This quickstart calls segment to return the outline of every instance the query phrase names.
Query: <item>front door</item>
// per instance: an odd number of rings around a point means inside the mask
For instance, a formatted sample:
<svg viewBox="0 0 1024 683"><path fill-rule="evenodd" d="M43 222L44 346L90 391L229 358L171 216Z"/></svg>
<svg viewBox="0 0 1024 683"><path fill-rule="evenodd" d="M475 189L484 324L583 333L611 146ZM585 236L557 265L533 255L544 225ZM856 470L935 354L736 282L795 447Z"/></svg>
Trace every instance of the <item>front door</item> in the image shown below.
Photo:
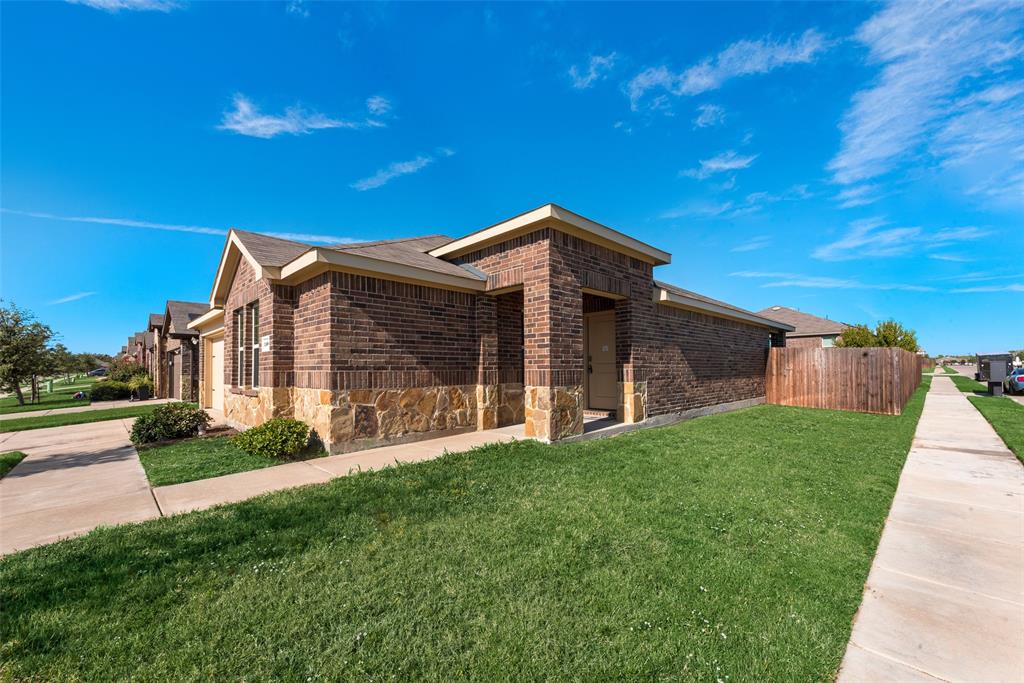
<svg viewBox="0 0 1024 683"><path fill-rule="evenodd" d="M169 371L170 374L169 383L170 392L168 398L181 399L181 353L171 352L170 356Z"/></svg>
<svg viewBox="0 0 1024 683"><path fill-rule="evenodd" d="M587 359L587 407L592 409L609 410L616 410L618 400L615 343L615 311L591 314L586 316Z"/></svg>
<svg viewBox="0 0 1024 683"><path fill-rule="evenodd" d="M224 384L224 340L222 336L221 338L211 342L210 347L211 352L210 361L210 407L216 410L223 410Z"/></svg>

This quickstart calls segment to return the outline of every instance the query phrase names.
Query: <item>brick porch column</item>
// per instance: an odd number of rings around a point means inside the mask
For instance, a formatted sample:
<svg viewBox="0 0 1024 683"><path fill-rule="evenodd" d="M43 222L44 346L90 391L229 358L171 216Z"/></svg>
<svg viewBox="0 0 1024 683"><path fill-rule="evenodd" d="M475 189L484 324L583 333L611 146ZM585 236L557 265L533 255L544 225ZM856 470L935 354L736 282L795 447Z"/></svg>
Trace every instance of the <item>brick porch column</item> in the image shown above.
<svg viewBox="0 0 1024 683"><path fill-rule="evenodd" d="M485 294L477 296L476 309L477 326L479 338L479 348L476 395L476 404L477 408L476 423L478 430L495 429L498 425L499 388L498 332L497 327L497 303L494 297Z"/></svg>
<svg viewBox="0 0 1024 683"><path fill-rule="evenodd" d="M578 279L550 241L546 252L524 268L524 344L525 436L547 441L553 441L583 433L583 329L582 292Z"/></svg>

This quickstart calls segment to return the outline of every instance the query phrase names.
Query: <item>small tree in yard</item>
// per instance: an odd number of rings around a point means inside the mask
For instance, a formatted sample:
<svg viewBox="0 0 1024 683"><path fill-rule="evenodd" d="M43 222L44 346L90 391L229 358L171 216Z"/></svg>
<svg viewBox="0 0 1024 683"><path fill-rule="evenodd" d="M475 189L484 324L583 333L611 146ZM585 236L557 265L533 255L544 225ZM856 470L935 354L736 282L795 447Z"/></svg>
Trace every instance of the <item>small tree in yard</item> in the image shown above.
<svg viewBox="0 0 1024 683"><path fill-rule="evenodd" d="M50 350L52 364L55 370L64 376L65 382L69 384L71 380L71 374L77 372L77 363L76 358L63 344L58 342Z"/></svg>
<svg viewBox="0 0 1024 683"><path fill-rule="evenodd" d="M877 324L873 331L865 325L857 325L845 330L836 342L837 347L859 348L866 347L896 347L915 353L919 350L915 332L890 319Z"/></svg>
<svg viewBox="0 0 1024 683"><path fill-rule="evenodd" d="M13 392L17 396L19 405L24 405L25 401L21 387L22 383L31 381L33 389L33 400L37 399L37 377L52 367L52 357L47 345L53 334L50 328L37 321L31 312L19 308L13 304L0 306L0 389Z"/></svg>

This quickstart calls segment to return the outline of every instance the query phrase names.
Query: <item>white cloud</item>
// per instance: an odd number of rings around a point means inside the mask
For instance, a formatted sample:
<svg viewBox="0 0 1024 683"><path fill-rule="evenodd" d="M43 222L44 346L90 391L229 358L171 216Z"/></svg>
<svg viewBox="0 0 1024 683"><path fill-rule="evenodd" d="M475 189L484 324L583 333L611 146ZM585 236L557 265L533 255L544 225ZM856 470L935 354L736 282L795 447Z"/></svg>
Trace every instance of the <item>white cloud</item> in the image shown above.
<svg viewBox="0 0 1024 683"><path fill-rule="evenodd" d="M680 73L675 73L664 66L648 68L638 74L625 86L632 110L638 110L646 94L652 89L662 89L675 96L694 95L717 89L730 79L743 76L766 73L786 65L812 62L816 56L827 48L825 37L815 29L808 29L799 38L792 37L785 41L778 41L767 36L758 40L741 40L728 46L716 56L710 57Z"/></svg>
<svg viewBox="0 0 1024 683"><path fill-rule="evenodd" d="M859 28L855 38L868 48L868 63L880 67L879 76L856 94L840 125L843 136L839 151L828 165L835 181L844 185L858 184L897 171L905 164L925 164L954 170L970 194L1024 197L1024 174L1019 171L1024 158L1024 90L1020 83L1003 80L1024 53L1024 43L1018 33L1024 21L1019 4L963 1L935 2L895 2L887 5Z"/></svg>
<svg viewBox="0 0 1024 683"><path fill-rule="evenodd" d="M597 55L590 56L588 64L584 71L575 65L571 66L568 72L574 88L579 89L588 89L607 76L613 68L618 58L617 53L613 52L605 56Z"/></svg>
<svg viewBox="0 0 1024 683"><path fill-rule="evenodd" d="M358 180L349 186L361 192L381 187L397 177L416 173L436 161L436 157L432 155L421 155L411 160L392 163L368 177ZM437 154L448 158L456 153L453 150L443 147L437 149Z"/></svg>
<svg viewBox="0 0 1024 683"><path fill-rule="evenodd" d="M309 18L310 13L306 4L303 0L290 0L286 6L286 11L291 14L294 14L303 18Z"/></svg>
<svg viewBox="0 0 1024 683"><path fill-rule="evenodd" d="M852 279L847 279L824 276L813 276L783 272L740 271L731 273L733 277L767 279L773 280L760 285L764 287L789 287L827 289L859 289L868 290L928 292L936 290L929 286L890 283L878 284L865 283Z"/></svg>
<svg viewBox="0 0 1024 683"><path fill-rule="evenodd" d="M378 94L367 99L366 106L369 113L378 116L384 116L389 114L392 109L392 103L386 98Z"/></svg>
<svg viewBox="0 0 1024 683"><path fill-rule="evenodd" d="M686 217L714 218L719 217L730 219L758 212L769 204L785 201L796 201L809 198L815 195L808 191L807 185L802 184L791 187L780 193L762 192L749 193L743 200L730 200L718 202L702 200L694 200L658 215L663 219L672 219Z"/></svg>
<svg viewBox="0 0 1024 683"><path fill-rule="evenodd" d="M725 109L719 105L709 104L706 104L697 106L698 115L693 121L694 128L703 128L720 125L725 121Z"/></svg>
<svg viewBox="0 0 1024 683"><path fill-rule="evenodd" d="M973 260L966 257L950 254L930 254L929 259L951 262L969 262Z"/></svg>
<svg viewBox="0 0 1024 683"><path fill-rule="evenodd" d="M157 11L166 13L183 6L183 3L176 0L66 0L71 4L78 4L113 13L123 10L132 11Z"/></svg>
<svg viewBox="0 0 1024 683"><path fill-rule="evenodd" d="M234 110L224 113L221 124L218 128L231 131L241 135L266 139L282 134L289 134L293 135L308 134L316 130L336 128L357 129L367 127L381 127L385 124L371 120L356 122L335 119L316 112L308 112L298 106L287 108L283 115L276 115L263 114L248 98L238 93L234 98Z"/></svg>
<svg viewBox="0 0 1024 683"><path fill-rule="evenodd" d="M66 216L42 212L22 211L5 208L0 208L0 212L37 219L136 228L210 235L223 237L229 233L227 229L193 225L171 224L120 218L106 217ZM322 235L303 233L255 231L270 236L297 241L333 244L354 241L350 238L327 235Z"/></svg>
<svg viewBox="0 0 1024 683"><path fill-rule="evenodd" d="M889 257L905 255L925 249L941 248L955 243L976 240L988 234L974 226L946 228L933 232L926 232L920 226L908 227L882 228L888 224L887 220L881 217L872 217L851 222L847 231L839 240L819 247L811 254L818 259L830 261L848 260L871 257Z"/></svg>
<svg viewBox="0 0 1024 683"><path fill-rule="evenodd" d="M870 184L864 184L845 188L836 195L836 198L840 203L841 208L852 208L871 204L881 199L877 194L880 189L878 185Z"/></svg>
<svg viewBox="0 0 1024 683"><path fill-rule="evenodd" d="M96 291L88 291L84 292L81 292L69 295L53 301L49 302L48 305L57 305L76 301L96 294Z"/></svg>
<svg viewBox="0 0 1024 683"><path fill-rule="evenodd" d="M766 248L771 245L772 239L770 236L757 236L751 238L745 242L738 245L730 250L733 252L737 252L739 253L760 250Z"/></svg>
<svg viewBox="0 0 1024 683"><path fill-rule="evenodd" d="M1024 292L1024 284L1020 283L1012 283L1014 284L982 286L958 289L951 290L955 293L985 293L1008 292Z"/></svg>
<svg viewBox="0 0 1024 683"><path fill-rule="evenodd" d="M718 173L748 168L759 155L741 156L731 149L709 159L700 160L698 168L684 170L680 174L702 180Z"/></svg>

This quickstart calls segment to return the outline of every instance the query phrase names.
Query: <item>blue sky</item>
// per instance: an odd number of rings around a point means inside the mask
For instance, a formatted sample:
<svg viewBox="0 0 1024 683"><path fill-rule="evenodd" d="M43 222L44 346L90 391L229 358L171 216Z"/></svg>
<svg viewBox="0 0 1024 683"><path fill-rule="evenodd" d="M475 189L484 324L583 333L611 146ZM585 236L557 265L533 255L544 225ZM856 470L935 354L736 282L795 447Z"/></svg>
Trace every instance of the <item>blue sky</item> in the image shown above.
<svg viewBox="0 0 1024 683"><path fill-rule="evenodd" d="M457 236L551 201L671 252L674 263L657 271L659 278L756 311L776 303L855 324L893 317L916 329L926 350L937 354L1024 348L1024 10L1021 5L958 2L920 4L490 4L192 3L163 0L88 0L76 3L2 3L0 131L0 292L53 326L72 350L113 352L168 299L207 301L226 230L233 227L320 241L376 239L439 232Z"/></svg>

